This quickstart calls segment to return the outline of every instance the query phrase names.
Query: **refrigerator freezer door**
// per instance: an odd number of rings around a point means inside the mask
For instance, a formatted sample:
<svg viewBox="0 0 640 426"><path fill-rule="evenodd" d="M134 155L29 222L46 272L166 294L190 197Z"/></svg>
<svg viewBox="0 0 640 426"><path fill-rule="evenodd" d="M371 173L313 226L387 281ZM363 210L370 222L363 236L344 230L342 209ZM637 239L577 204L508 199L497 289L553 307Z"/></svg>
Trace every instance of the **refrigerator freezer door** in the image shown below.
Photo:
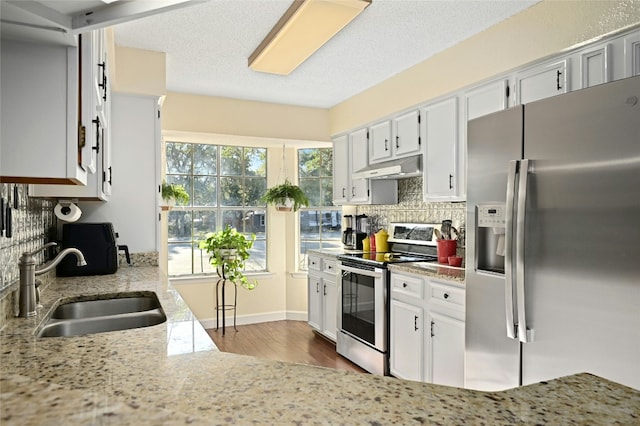
<svg viewBox="0 0 640 426"><path fill-rule="evenodd" d="M525 106L525 158L531 160L524 241L525 247L525 298L528 327L535 331L533 341L522 345L522 363L523 385L584 371L636 388L640 388L640 241L640 189L640 76L571 93Z"/></svg>
<svg viewBox="0 0 640 426"><path fill-rule="evenodd" d="M478 245L476 222L476 208L478 204L487 202L506 203L507 175L509 163L522 157L522 124L523 112L522 107L515 107L508 110L492 114L470 121L468 127L467 227L466 307L465 340L465 388L493 391L517 387L520 382L520 345L518 341L508 338L506 323L507 311L506 282L503 274L481 272L477 270L478 250L484 249Z"/></svg>

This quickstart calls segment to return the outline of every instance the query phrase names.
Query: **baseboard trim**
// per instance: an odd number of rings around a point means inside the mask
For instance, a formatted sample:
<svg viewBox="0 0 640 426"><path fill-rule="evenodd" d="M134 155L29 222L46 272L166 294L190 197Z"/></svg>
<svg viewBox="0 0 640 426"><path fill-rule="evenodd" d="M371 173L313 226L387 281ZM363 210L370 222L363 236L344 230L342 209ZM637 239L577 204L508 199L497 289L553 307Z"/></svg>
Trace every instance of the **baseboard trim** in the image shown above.
<svg viewBox="0 0 640 426"><path fill-rule="evenodd" d="M286 311L288 312L278 311L280 312L275 312L256 314L242 315L238 315L236 319L236 325L246 325L266 322L286 320L307 321L307 311ZM199 320L202 326L206 329L211 329L216 328L216 319L215 318L207 318ZM226 326L233 325L233 315L225 317ZM222 318L220 318L220 325L221 327Z"/></svg>

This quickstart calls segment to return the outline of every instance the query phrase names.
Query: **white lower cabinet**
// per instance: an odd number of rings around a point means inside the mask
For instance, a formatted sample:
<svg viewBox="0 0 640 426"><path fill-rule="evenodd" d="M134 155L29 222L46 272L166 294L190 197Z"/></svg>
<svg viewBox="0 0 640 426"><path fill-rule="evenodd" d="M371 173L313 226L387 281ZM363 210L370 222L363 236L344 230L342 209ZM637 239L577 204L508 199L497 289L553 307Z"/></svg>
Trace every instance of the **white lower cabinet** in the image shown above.
<svg viewBox="0 0 640 426"><path fill-rule="evenodd" d="M421 307L391 299L390 307L390 372L393 376L404 379L418 381L423 381L423 345L420 343L424 340L423 311Z"/></svg>
<svg viewBox="0 0 640 426"><path fill-rule="evenodd" d="M390 373L398 378L452 386L464 387L464 335L465 331L464 314L464 286L458 283L440 280L413 274L391 272L390 328Z"/></svg>
<svg viewBox="0 0 640 426"><path fill-rule="evenodd" d="M429 328L430 340L429 349L425 358L431 369L430 373L431 383L458 387L464 387L464 361L465 339L465 322L436 312L430 312L427 318Z"/></svg>
<svg viewBox="0 0 640 426"><path fill-rule="evenodd" d="M308 324L314 329L326 337L334 341L336 340L337 326L337 295L336 260L335 256L325 256L317 254L309 254L308 261Z"/></svg>

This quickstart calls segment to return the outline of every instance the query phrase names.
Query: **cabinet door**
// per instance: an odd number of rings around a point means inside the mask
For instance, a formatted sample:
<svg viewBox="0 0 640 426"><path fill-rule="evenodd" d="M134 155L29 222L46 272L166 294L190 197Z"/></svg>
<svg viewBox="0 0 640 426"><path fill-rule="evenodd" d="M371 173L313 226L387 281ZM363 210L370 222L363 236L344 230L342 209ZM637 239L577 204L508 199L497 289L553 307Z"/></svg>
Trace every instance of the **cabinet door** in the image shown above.
<svg viewBox="0 0 640 426"><path fill-rule="evenodd" d="M508 104L508 80L499 80L475 88L469 91L464 94L464 107L465 121L471 120L488 114L506 109ZM466 128L466 122L464 127Z"/></svg>
<svg viewBox="0 0 640 426"><path fill-rule="evenodd" d="M424 199L454 197L458 194L456 190L458 177L456 168L458 151L458 103L457 96L424 108L425 125L424 130L426 148L424 162Z"/></svg>
<svg viewBox="0 0 640 426"><path fill-rule="evenodd" d="M349 167L349 143L347 134L333 139L333 203L337 205L343 204L348 201L348 194L350 190Z"/></svg>
<svg viewBox="0 0 640 426"><path fill-rule="evenodd" d="M323 334L333 340L336 341L337 325L337 305L338 301L337 296L337 286L336 282L324 278L323 283Z"/></svg>
<svg viewBox="0 0 640 426"><path fill-rule="evenodd" d="M349 173L353 173L367 166L368 138L368 129L364 128L350 134L349 139L349 155L351 167ZM369 181L366 179L351 179L351 188L348 195L349 201L355 204L360 203L367 203L369 198Z"/></svg>
<svg viewBox="0 0 640 426"><path fill-rule="evenodd" d="M430 367L430 383L459 387L464 387L464 361L465 339L465 327L464 322L435 312L430 312L428 316L430 332L429 359L427 362Z"/></svg>
<svg viewBox="0 0 640 426"><path fill-rule="evenodd" d="M581 87L585 88L609 82L611 79L611 71L610 58L611 44L606 44L593 49L591 49L580 53L580 79Z"/></svg>
<svg viewBox="0 0 640 426"><path fill-rule="evenodd" d="M390 307L390 372L396 377L404 379L419 381L423 381L423 332L422 328L423 322L423 310L419 307L395 300L391 300Z"/></svg>
<svg viewBox="0 0 640 426"><path fill-rule="evenodd" d="M625 76L630 77L640 75L640 33L635 33L625 37L624 42L625 71Z"/></svg>
<svg viewBox="0 0 640 426"><path fill-rule="evenodd" d="M369 136L369 163L374 163L391 159L392 154L391 145L391 122L388 120L374 125L369 128L370 135Z"/></svg>
<svg viewBox="0 0 640 426"><path fill-rule="evenodd" d="M323 296L322 279L318 276L310 274L308 276L308 322L311 327L319 331L323 331L322 320L323 311L322 302Z"/></svg>
<svg viewBox="0 0 640 426"><path fill-rule="evenodd" d="M79 91L79 53L77 48L33 43L26 43L2 39L0 80L2 89L0 100L1 125L0 130L0 181L8 182L85 185L87 181L87 174L82 165L79 153L78 127Z"/></svg>
<svg viewBox="0 0 640 426"><path fill-rule="evenodd" d="M524 104L538 100L569 92L569 65L568 60L562 60L551 64L537 67L521 72L516 75L516 91L517 103Z"/></svg>
<svg viewBox="0 0 640 426"><path fill-rule="evenodd" d="M394 157L401 157L418 154L420 153L421 138L420 137L420 110L415 110L400 116L394 119L393 122L394 137L393 144Z"/></svg>

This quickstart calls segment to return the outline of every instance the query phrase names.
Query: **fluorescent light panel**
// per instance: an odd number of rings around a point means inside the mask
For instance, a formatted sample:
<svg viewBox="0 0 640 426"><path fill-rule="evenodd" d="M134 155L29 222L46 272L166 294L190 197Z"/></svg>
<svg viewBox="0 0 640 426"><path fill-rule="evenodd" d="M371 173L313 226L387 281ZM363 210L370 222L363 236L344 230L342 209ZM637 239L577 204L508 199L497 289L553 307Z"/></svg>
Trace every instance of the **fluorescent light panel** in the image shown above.
<svg viewBox="0 0 640 426"><path fill-rule="evenodd" d="M248 62L250 67L256 71L284 75L288 75L364 10L370 4L372 0L296 0L254 52L250 56Z"/></svg>

